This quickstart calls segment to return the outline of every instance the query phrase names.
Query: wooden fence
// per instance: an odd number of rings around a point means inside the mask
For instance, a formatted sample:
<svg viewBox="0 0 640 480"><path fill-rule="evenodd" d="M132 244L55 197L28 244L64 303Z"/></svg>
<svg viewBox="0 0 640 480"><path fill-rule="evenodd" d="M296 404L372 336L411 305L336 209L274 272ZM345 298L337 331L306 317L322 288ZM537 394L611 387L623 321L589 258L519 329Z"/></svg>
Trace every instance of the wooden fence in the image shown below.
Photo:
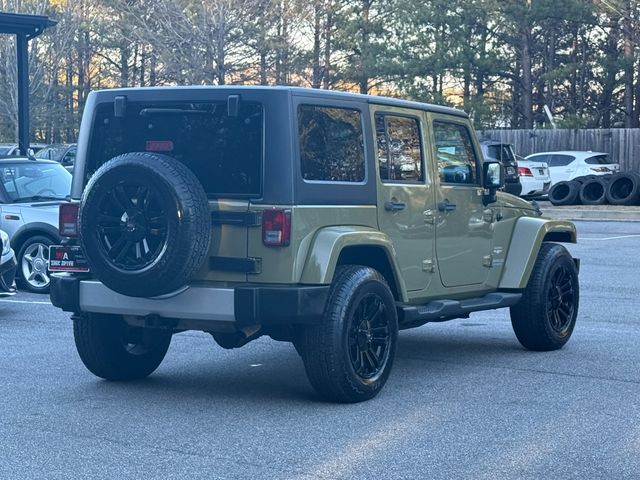
<svg viewBox="0 0 640 480"><path fill-rule="evenodd" d="M620 164L621 171L633 171L640 172L640 129L587 129L579 130L555 129L545 130L486 130L478 132L481 138L487 138L507 143L513 144L517 154L523 156L539 152L565 150L572 150L593 151L609 153L613 159L617 160Z"/></svg>

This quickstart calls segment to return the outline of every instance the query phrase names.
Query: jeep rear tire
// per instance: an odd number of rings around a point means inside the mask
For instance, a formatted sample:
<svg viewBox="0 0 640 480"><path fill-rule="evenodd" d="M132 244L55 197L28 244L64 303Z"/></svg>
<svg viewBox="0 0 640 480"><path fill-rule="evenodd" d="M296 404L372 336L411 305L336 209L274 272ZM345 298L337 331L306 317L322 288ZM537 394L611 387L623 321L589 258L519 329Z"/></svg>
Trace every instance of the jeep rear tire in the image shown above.
<svg viewBox="0 0 640 480"><path fill-rule="evenodd" d="M546 351L560 349L569 339L575 326L579 303L579 294L578 271L573 259L564 246L553 243L543 243L521 301L510 309L511 322L516 336L521 344L529 350Z"/></svg>
<svg viewBox="0 0 640 480"><path fill-rule="evenodd" d="M92 272L109 288L124 295L139 297L157 296L175 291L186 284L201 268L208 252L211 236L211 220L207 197L200 182L185 165L166 155L143 153L125 153L106 162L92 176L82 197L79 218L80 241Z"/></svg>
<svg viewBox="0 0 640 480"><path fill-rule="evenodd" d="M388 379L395 354L398 331L397 315L393 296L383 276L372 268L360 266L344 266L337 269L325 310L323 324L303 328L297 344L310 382L319 395L329 401L354 403L370 399L377 395Z"/></svg>
<svg viewBox="0 0 640 480"><path fill-rule="evenodd" d="M161 330L136 327L130 327L120 316L100 314L86 314L74 319L74 335L76 347L79 355L86 368L97 376L105 379L122 381L140 379L146 377L156 370L164 358L171 341L171 333Z"/></svg>

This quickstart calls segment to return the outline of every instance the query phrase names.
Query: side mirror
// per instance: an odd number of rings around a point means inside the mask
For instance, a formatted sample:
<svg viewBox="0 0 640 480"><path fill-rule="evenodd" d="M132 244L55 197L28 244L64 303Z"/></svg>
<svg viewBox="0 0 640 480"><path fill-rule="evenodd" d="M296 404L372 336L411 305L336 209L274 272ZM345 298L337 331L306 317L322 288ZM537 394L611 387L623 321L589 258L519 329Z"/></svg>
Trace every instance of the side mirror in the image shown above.
<svg viewBox="0 0 640 480"><path fill-rule="evenodd" d="M499 161L485 161L483 165L483 188L489 192L484 195L484 204L487 205L496 201L496 191L504 186L505 180L504 167Z"/></svg>
<svg viewBox="0 0 640 480"><path fill-rule="evenodd" d="M485 161L483 165L483 188L490 190L498 190L504 186L504 169L501 163L497 161Z"/></svg>

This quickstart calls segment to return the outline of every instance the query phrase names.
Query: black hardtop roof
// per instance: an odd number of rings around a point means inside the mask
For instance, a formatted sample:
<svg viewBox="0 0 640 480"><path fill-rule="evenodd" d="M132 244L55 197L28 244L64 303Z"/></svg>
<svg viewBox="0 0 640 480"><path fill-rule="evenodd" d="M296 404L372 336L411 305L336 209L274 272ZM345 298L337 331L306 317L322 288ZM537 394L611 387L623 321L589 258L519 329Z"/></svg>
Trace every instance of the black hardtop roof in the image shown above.
<svg viewBox="0 0 640 480"><path fill-rule="evenodd" d="M143 92L148 93L153 91L174 90L194 91L201 90L228 90L229 94L233 92L242 93L242 91L261 91L275 93L287 93L292 96L316 97L323 100L332 99L343 101L353 101L366 102L371 104L410 108L458 116L459 117L468 118L468 113L455 108L388 97L363 94L332 90L284 86L249 86L225 85L223 86L176 86L121 88L93 91L100 101L103 97L112 98L117 95L135 94L137 92Z"/></svg>

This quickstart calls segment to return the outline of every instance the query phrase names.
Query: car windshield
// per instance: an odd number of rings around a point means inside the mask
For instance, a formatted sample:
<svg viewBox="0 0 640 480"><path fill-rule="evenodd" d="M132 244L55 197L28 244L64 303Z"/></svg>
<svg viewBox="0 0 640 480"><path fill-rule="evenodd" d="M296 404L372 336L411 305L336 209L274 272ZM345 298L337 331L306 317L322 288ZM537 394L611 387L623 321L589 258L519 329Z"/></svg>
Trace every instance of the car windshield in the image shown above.
<svg viewBox="0 0 640 480"><path fill-rule="evenodd" d="M59 164L47 163L23 162L23 163L0 164L0 178L9 199L13 202L41 201L63 199L69 195L70 191L72 175L63 167Z"/></svg>
<svg viewBox="0 0 640 480"><path fill-rule="evenodd" d="M510 144L495 144L488 146L488 157L498 160L502 162L514 162L516 159Z"/></svg>
<svg viewBox="0 0 640 480"><path fill-rule="evenodd" d="M50 146L38 151L35 155L35 158L55 160L56 161L60 161L62 156L68 148L66 145L61 145L59 146Z"/></svg>
<svg viewBox="0 0 640 480"><path fill-rule="evenodd" d="M11 151L13 147L11 146L0 146L0 156L4 155L8 155L10 151Z"/></svg>
<svg viewBox="0 0 640 480"><path fill-rule="evenodd" d="M586 164L605 164L603 165L618 163L611 159L610 159L608 155L596 155L598 156L593 156L585 159Z"/></svg>

